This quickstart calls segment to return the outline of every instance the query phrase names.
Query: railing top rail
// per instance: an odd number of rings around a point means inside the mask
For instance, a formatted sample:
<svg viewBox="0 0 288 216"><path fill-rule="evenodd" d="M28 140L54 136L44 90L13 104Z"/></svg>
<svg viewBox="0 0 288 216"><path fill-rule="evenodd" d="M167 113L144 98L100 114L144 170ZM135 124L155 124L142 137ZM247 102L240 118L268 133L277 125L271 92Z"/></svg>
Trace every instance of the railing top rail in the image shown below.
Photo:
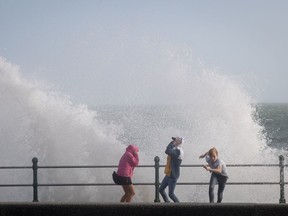
<svg viewBox="0 0 288 216"><path fill-rule="evenodd" d="M40 170L41 168L44 169L50 169L65 168L114 168L119 166L113 165L78 165L80 166L74 165L64 165L62 166L37 166Z"/></svg>
<svg viewBox="0 0 288 216"><path fill-rule="evenodd" d="M33 167L31 166L0 166L0 169L30 169Z"/></svg>
<svg viewBox="0 0 288 216"><path fill-rule="evenodd" d="M61 166L38 166L36 167L41 168L45 169L45 168L49 169L54 168L52 169L61 168L116 168L119 166L117 165L78 165L80 166L76 165L65 165ZM156 166L154 165L140 165L136 167L140 168L138 167L145 168L152 168Z"/></svg>
<svg viewBox="0 0 288 216"><path fill-rule="evenodd" d="M48 168L46 169L53 168L116 168L119 166L115 165L83 165L77 166L69 165L67 166L38 166L38 168ZM279 167L279 164L228 164L225 166L230 167ZM202 167L203 165L204 164L199 165L201 164L183 164L185 165L181 165L181 167ZM156 166L154 165L138 165L139 168L150 168ZM165 165L159 165L159 167L165 167ZM288 166L288 165L284 165L284 166Z"/></svg>
<svg viewBox="0 0 288 216"><path fill-rule="evenodd" d="M279 167L279 164L226 164L227 167ZM181 167L203 167L203 163L202 165L192 165L184 164L186 165L181 165ZM165 165L161 165L162 168L162 166L165 167ZM286 166L288 166L287 164Z"/></svg>
<svg viewBox="0 0 288 216"><path fill-rule="evenodd" d="M0 187L29 187L33 186L33 184L0 184Z"/></svg>
<svg viewBox="0 0 288 216"><path fill-rule="evenodd" d="M73 168L116 168L119 166L115 165L62 165L64 166L58 165L60 166L37 166L37 168L42 169L49 169L68 168L66 169ZM227 167L279 167L279 164L226 164ZM30 169L33 167L31 166L0 166L0 169ZM180 166L183 167L201 167L204 165L196 164L184 164ZM154 165L140 165L137 167L146 168L150 168L156 166ZM159 165L159 167L165 167L165 165ZM288 168L288 164L287 164L283 166Z"/></svg>
<svg viewBox="0 0 288 216"><path fill-rule="evenodd" d="M279 164L227 164L228 167L279 167Z"/></svg>

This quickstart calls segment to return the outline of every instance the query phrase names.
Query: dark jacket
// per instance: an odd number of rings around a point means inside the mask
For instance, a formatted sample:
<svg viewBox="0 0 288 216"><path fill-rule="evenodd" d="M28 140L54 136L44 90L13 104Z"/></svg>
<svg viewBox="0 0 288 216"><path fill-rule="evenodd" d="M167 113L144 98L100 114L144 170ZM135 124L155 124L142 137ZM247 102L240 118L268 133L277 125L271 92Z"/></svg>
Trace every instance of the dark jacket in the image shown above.
<svg viewBox="0 0 288 216"><path fill-rule="evenodd" d="M167 158L168 163L170 163L170 171L168 175L167 173L165 174L171 177L171 178L178 179L180 175L180 166L182 162L182 159L179 159L181 152L181 150L174 145L174 141L173 141L169 143L165 151L166 154L172 158L169 159Z"/></svg>

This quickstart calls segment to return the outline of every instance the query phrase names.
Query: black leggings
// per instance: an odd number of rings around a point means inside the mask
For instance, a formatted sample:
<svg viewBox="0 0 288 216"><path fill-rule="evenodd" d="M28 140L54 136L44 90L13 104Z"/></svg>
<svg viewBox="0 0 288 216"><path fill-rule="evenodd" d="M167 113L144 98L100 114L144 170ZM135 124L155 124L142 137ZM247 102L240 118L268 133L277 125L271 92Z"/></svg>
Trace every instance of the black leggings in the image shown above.
<svg viewBox="0 0 288 216"><path fill-rule="evenodd" d="M213 173L211 175L209 186L209 197L210 203L214 203L214 189L217 182L218 184L218 194L217 192L218 197L217 199L217 203L221 203L221 202L223 198L223 192L225 188L225 187L228 177Z"/></svg>

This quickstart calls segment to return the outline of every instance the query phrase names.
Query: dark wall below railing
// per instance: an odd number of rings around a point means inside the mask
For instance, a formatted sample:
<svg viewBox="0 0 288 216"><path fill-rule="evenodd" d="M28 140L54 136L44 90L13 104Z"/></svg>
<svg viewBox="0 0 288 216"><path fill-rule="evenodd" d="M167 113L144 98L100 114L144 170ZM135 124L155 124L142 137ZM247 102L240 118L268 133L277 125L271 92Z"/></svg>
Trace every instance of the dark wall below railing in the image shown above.
<svg viewBox="0 0 288 216"><path fill-rule="evenodd" d="M288 212L288 204L255 204L251 203L247 204L243 203L239 204L224 204L178 203L102 203L36 203L0 203L0 216L67 216L93 216L97 215L102 216L145 216L149 215L182 216L186 216L190 215L197 216L269 216L286 216Z"/></svg>

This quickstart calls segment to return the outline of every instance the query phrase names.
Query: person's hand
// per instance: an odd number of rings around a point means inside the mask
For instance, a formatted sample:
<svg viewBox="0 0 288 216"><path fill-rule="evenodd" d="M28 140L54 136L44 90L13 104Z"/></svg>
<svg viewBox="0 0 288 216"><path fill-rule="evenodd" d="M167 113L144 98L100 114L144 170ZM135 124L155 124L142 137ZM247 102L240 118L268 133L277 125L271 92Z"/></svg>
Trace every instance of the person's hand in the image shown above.
<svg viewBox="0 0 288 216"><path fill-rule="evenodd" d="M199 156L199 159L201 159L205 157L205 155L203 154Z"/></svg>
<svg viewBox="0 0 288 216"><path fill-rule="evenodd" d="M210 171L210 167L207 165L203 165L203 168L207 170L208 171Z"/></svg>
<svg viewBox="0 0 288 216"><path fill-rule="evenodd" d="M208 154L208 152L205 153L199 156L199 159L201 159L207 156Z"/></svg>

